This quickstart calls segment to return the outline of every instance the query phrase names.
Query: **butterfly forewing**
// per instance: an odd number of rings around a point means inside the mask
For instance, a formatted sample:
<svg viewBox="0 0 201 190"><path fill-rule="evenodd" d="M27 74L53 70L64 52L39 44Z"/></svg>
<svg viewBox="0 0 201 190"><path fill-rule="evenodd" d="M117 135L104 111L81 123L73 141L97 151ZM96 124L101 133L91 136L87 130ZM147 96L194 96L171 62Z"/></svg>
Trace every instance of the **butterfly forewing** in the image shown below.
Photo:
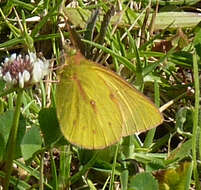
<svg viewBox="0 0 201 190"><path fill-rule="evenodd" d="M78 59L75 57L77 59L71 59L64 68L60 75L60 82L57 87L56 99L57 105L57 115L60 123L61 129L64 135L71 143L90 149L96 149L103 148L112 144L120 140L122 135L123 125L122 126L123 120L119 106L117 100L117 98L113 96L111 89L107 88L103 80L99 78L93 70L91 66L84 58Z"/></svg>

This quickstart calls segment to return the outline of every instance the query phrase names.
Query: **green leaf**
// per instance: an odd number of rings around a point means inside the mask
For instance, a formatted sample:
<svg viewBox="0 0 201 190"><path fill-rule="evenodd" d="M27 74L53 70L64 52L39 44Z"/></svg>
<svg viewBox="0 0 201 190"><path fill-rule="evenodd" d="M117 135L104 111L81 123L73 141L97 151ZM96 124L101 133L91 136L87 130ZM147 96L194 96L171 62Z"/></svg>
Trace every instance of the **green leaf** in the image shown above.
<svg viewBox="0 0 201 190"><path fill-rule="evenodd" d="M161 12L157 13L155 20L155 24L154 26L155 30L165 29L167 27L174 28L193 27L200 22L201 15L200 17L200 15L196 13L186 12L174 12L172 11L170 15L170 12ZM77 27L85 28L86 27L86 23L90 16L91 12L88 10L79 7L77 8L66 8L64 11L66 16L67 16L71 23ZM126 12L123 16L119 24L119 26L124 27L128 27L132 24L129 23L134 23L136 19L139 15L140 14L133 11L133 10L128 8ZM120 19L121 14L117 14L111 18L111 24L116 24ZM139 27L139 22L143 21L145 14L141 14L143 15L139 18L139 21L136 25L136 27ZM152 16L152 14L151 13L148 19L148 25L150 24ZM104 19L100 16L100 20Z"/></svg>
<svg viewBox="0 0 201 190"><path fill-rule="evenodd" d="M2 113L0 116L0 133L2 136L4 140L4 144L6 144L9 136L9 133L11 128L13 117L13 113L15 112L11 111L9 111Z"/></svg>
<svg viewBox="0 0 201 190"><path fill-rule="evenodd" d="M53 108L44 108L46 109L42 109L39 113L39 119L40 127L44 137L45 143L46 145L50 145L56 141L60 138L62 139L56 144L60 145L64 145L68 142L63 138L63 136L60 130L56 114L56 110Z"/></svg>
<svg viewBox="0 0 201 190"><path fill-rule="evenodd" d="M3 90L5 87L5 81L1 80L0 81L0 91L4 91Z"/></svg>
<svg viewBox="0 0 201 190"><path fill-rule="evenodd" d="M201 29L199 25L197 27L199 26L199 31L198 29L195 35L194 41L194 45L197 53L199 56L200 57L201 57L201 53L200 55L201 49Z"/></svg>
<svg viewBox="0 0 201 190"><path fill-rule="evenodd" d="M42 143L41 137L40 135L40 131L38 127L34 126L32 127L31 127L25 135L23 139L21 144L21 148L22 154L24 159L27 160L31 158L36 151L40 150Z"/></svg>
<svg viewBox="0 0 201 190"><path fill-rule="evenodd" d="M190 156L191 151L192 147L192 139L189 139L189 140L184 143L183 143L177 147L177 148L172 151L167 159L167 163L168 162L172 161L171 162L176 160L179 161L188 156Z"/></svg>
<svg viewBox="0 0 201 190"><path fill-rule="evenodd" d="M0 152L0 159L1 161L6 150L6 146L8 139L12 124L14 111L12 110L10 110L1 114L0 115L0 137L1 141L0 146L1 151ZM19 158L21 154L20 147L21 142L23 137L25 133L25 121L21 116L20 118L18 132L17 138L16 153L16 154L15 158Z"/></svg>
<svg viewBox="0 0 201 190"><path fill-rule="evenodd" d="M171 55L169 57L169 61L170 61L175 64L182 67L187 68L192 68L192 54L188 52L184 51L178 51L176 52L175 52Z"/></svg>
<svg viewBox="0 0 201 190"><path fill-rule="evenodd" d="M0 160L4 159L3 158L5 148L5 144L4 137L1 133L0 135Z"/></svg>
<svg viewBox="0 0 201 190"><path fill-rule="evenodd" d="M140 173L133 177L130 182L129 189L130 190L158 190L159 188L158 183L155 178L150 174L152 173L145 172L144 173Z"/></svg>

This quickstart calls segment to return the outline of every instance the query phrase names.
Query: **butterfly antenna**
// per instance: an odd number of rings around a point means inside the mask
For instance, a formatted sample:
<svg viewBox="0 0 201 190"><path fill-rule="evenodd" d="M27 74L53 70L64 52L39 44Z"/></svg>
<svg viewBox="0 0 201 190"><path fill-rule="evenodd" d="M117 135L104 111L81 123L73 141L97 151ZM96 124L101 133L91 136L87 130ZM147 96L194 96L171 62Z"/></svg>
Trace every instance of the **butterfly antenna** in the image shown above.
<svg viewBox="0 0 201 190"><path fill-rule="evenodd" d="M75 29L71 27L72 23L68 20L66 18L66 25L67 31L68 31L70 36L70 40L72 43L74 48L75 48L79 51L84 55L86 54L85 51L86 53L85 49L85 45L82 41L80 36L76 31Z"/></svg>

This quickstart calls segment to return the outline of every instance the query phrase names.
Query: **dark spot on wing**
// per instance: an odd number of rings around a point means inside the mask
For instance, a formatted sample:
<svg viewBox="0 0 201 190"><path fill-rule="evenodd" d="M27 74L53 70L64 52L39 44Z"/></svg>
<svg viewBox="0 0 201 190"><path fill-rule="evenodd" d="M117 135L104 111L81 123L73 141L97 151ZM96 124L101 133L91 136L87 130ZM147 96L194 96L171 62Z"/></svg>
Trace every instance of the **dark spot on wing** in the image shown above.
<svg viewBox="0 0 201 190"><path fill-rule="evenodd" d="M94 129L92 130L93 134L96 134L96 131Z"/></svg>
<svg viewBox="0 0 201 190"><path fill-rule="evenodd" d="M109 127L113 126L112 125L111 122L108 122Z"/></svg>
<svg viewBox="0 0 201 190"><path fill-rule="evenodd" d="M110 97L113 101L115 98L115 97L113 93L110 93Z"/></svg>
<svg viewBox="0 0 201 190"><path fill-rule="evenodd" d="M118 99L117 101L116 97L114 93L110 93L110 95L109 96L112 101L116 104L118 103Z"/></svg>
<svg viewBox="0 0 201 190"><path fill-rule="evenodd" d="M94 100L90 100L90 104L92 107L95 113L97 112L96 106L96 102Z"/></svg>

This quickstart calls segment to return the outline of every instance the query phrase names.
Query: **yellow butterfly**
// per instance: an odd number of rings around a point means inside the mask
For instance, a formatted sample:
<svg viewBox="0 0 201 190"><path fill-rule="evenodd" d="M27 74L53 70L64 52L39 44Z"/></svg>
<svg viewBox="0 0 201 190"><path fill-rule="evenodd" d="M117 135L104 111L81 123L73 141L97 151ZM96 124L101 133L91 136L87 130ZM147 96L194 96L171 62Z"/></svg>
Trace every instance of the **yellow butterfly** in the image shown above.
<svg viewBox="0 0 201 190"><path fill-rule="evenodd" d="M111 145L119 141L123 137L139 132L148 130L157 126L163 122L163 116L152 102L123 79L113 72L93 62L86 59L78 52L76 55L66 58L65 64L59 73L59 79L60 81L57 86L56 93L56 103L57 115L62 132L66 139L73 144L89 149L101 149Z"/></svg>

